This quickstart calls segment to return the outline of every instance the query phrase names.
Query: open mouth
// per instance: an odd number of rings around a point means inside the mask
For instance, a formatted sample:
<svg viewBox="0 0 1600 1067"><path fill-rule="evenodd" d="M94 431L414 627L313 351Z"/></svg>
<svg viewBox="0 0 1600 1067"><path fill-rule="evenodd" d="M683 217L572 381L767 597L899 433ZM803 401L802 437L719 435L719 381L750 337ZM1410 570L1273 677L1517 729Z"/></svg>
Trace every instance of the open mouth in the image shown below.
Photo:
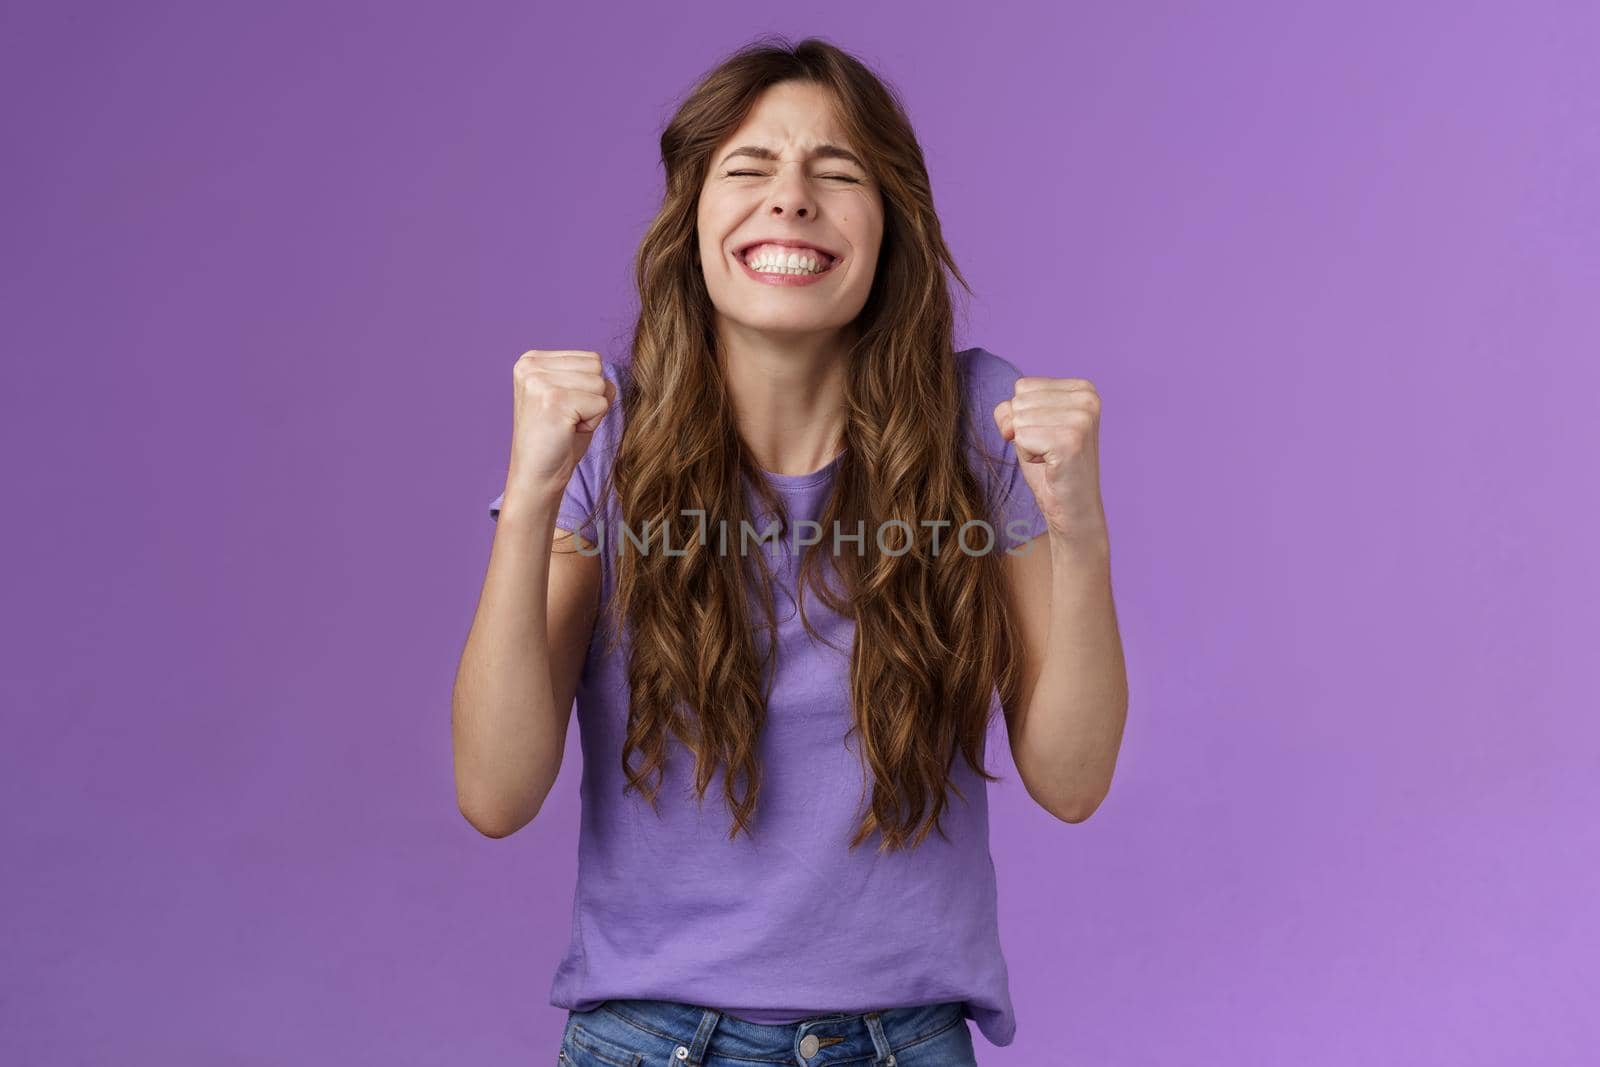
<svg viewBox="0 0 1600 1067"><path fill-rule="evenodd" d="M828 273L841 259L818 249L764 244L756 244L739 250L734 255L754 273L774 275L817 276Z"/></svg>

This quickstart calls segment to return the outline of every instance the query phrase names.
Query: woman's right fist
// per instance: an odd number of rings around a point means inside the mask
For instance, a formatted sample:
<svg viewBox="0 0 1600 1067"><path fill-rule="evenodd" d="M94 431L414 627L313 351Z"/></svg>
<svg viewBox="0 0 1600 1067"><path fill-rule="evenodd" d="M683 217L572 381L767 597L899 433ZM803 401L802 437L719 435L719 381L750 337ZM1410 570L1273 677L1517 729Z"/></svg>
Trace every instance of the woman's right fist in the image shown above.
<svg viewBox="0 0 1600 1067"><path fill-rule="evenodd" d="M593 433L615 398L616 387L603 373L601 356L597 352L566 350L531 350L521 355L514 366L514 414L513 441L506 495L520 494L558 499L593 437Z"/></svg>

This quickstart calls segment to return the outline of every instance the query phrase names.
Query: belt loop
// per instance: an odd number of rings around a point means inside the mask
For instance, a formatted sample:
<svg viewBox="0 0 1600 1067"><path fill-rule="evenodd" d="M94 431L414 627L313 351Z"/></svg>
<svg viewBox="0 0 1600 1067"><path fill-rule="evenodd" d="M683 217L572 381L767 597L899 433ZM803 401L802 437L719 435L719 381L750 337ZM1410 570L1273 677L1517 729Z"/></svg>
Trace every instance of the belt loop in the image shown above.
<svg viewBox="0 0 1600 1067"><path fill-rule="evenodd" d="M874 1063L877 1067L894 1067L895 1059L882 1026L879 1012L867 1012L864 1017L868 1029L873 1041L877 1057Z"/></svg>
<svg viewBox="0 0 1600 1067"><path fill-rule="evenodd" d="M716 1009L707 1007L704 1010L695 1035L689 1047L686 1063L698 1067L703 1064L707 1048L712 1035L722 1016Z"/></svg>

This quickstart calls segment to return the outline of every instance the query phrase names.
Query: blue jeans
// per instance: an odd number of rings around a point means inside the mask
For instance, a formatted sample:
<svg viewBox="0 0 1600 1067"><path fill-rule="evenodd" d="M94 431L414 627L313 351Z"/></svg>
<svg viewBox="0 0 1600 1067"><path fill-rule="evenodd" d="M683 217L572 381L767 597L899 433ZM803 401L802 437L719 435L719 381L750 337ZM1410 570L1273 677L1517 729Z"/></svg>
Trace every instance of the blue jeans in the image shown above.
<svg viewBox="0 0 1600 1067"><path fill-rule="evenodd" d="M834 1064L855 1067L977 1067L973 1041L959 1001L857 1014L835 1013L814 1016L789 1025L758 1025L708 1007L664 1000L613 999L585 1012L570 1011L556 1062L559 1067L827 1067Z"/></svg>

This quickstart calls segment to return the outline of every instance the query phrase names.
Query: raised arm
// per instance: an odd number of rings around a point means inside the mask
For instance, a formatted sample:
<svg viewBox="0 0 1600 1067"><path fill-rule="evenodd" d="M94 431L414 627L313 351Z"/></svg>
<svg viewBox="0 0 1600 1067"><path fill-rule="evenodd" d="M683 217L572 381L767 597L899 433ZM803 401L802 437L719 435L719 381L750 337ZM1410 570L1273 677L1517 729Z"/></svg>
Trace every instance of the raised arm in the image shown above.
<svg viewBox="0 0 1600 1067"><path fill-rule="evenodd" d="M578 679L597 617L601 582L601 557L579 552L580 536L556 528L564 488L616 393L595 352L527 352L516 364L516 417L512 458L483 587L459 664L452 695L452 736L457 803L462 814L478 831L496 839L513 833L535 818L558 775Z"/></svg>

